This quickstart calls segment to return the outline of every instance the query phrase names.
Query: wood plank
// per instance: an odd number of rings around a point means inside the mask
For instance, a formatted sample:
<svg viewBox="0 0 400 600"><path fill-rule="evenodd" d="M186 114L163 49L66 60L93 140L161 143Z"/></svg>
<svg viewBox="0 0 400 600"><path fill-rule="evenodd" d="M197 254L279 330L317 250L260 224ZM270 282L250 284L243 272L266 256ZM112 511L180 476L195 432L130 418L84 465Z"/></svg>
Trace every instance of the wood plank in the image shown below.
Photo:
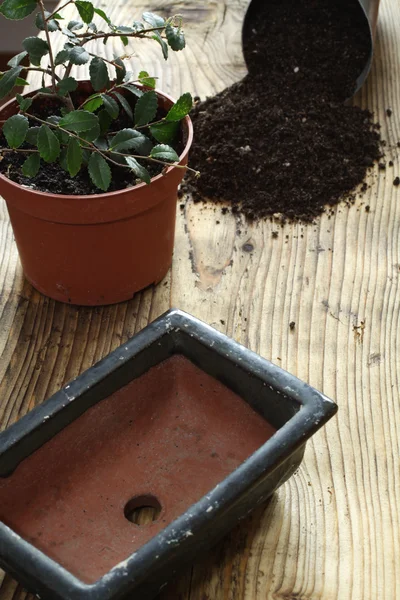
<svg viewBox="0 0 400 600"><path fill-rule="evenodd" d="M400 441L399 365L400 343L400 189L393 186L394 176L400 174L399 154L396 144L400 139L400 5L392 0L382 0L376 57L371 77L355 101L373 110L381 124L388 157L395 167L373 174L369 191L350 209L340 205L332 218L323 215L314 226L286 225L275 240L271 233L278 228L268 220L251 226L211 206L194 205L190 200L183 211L178 210L175 252L172 271L163 284L137 295L131 302L115 307L92 309L68 307L45 299L24 283L5 210L1 211L0 279L2 283L0 310L3 327L0 336L0 412L2 428L12 422L166 309L170 304L185 309L319 388L340 403L339 416L311 441L299 471L261 508L161 594L162 600L319 600L392 600L400 596L400 475ZM187 22L188 48L164 65L157 47L140 49L132 61L133 69L143 66L160 77L160 86L176 96L186 89L205 98L242 77L245 71L241 49L241 27L248 0L170 2L165 0L134 3L138 15L144 8L167 14L181 12ZM0 589L0 600L22 600L30 597L6 575ZM129 3L115 3L111 9L122 24ZM394 110L391 119L386 114L386 108ZM289 321L296 321L295 330L290 330Z"/></svg>

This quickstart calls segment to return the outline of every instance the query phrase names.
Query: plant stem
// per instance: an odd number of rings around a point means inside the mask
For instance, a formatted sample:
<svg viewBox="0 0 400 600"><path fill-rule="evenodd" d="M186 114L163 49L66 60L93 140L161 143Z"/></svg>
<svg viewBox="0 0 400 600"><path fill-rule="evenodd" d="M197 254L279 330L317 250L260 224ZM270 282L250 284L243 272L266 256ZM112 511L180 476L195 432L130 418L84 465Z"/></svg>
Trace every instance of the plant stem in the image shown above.
<svg viewBox="0 0 400 600"><path fill-rule="evenodd" d="M101 57L103 61L109 64L118 69L124 70L122 69L124 68L114 62L107 59L105 57ZM93 57L97 57L97 55L90 52L88 52L89 55Z"/></svg>
<svg viewBox="0 0 400 600"><path fill-rule="evenodd" d="M56 84L55 67L53 54L51 45L50 36L45 14L45 10L43 0L39 0L38 4L42 15L43 23L44 28L47 41L49 48L49 55L51 71L52 85L52 90L55 95L56 93Z"/></svg>
<svg viewBox="0 0 400 600"><path fill-rule="evenodd" d="M82 39L81 45L94 40L98 39L102 39L105 37L121 37L121 36L129 38L146 38L148 33L157 32L164 30L164 26L144 30L139 32L125 33L111 32L109 33L101 32L94 34L88 33L76 34L76 37Z"/></svg>
<svg viewBox="0 0 400 600"><path fill-rule="evenodd" d="M51 76L52 75L52 71L50 69L46 69L39 67L35 67L29 66L31 67L22 66L23 70L32 71L42 72ZM54 76L57 81L59 81L61 80L59 76L55 73L54 72Z"/></svg>
<svg viewBox="0 0 400 600"><path fill-rule="evenodd" d="M45 19L45 22L51 20L54 16L56 14L70 4L73 3L73 0L68 0L66 3L57 9L52 13Z"/></svg>

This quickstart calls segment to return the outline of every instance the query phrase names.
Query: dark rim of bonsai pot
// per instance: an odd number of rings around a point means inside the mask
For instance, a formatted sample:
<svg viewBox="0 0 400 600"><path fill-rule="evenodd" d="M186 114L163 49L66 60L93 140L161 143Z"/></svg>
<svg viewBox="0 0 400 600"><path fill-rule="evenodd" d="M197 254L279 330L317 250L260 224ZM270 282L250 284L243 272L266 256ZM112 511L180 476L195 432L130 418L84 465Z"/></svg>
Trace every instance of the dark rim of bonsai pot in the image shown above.
<svg viewBox="0 0 400 600"><path fill-rule="evenodd" d="M218 515L223 519L228 509L262 478L270 475L291 456L298 452L304 452L305 442L337 412L337 404L305 383L197 319L179 310L171 309L105 358L37 407L0 435L0 477L7 477L27 457L92 406L106 397L117 387L121 387L159 362L155 348L162 348L166 358L174 354L183 354L196 365L196 355L208 354L208 366L221 362L224 369L228 363L235 369L235 376L240 383L242 374L257 381L257 385L267 387L279 396L279 402L296 405L289 420L280 427L273 436L242 464L188 510L124 561L118 564L93 584L86 584L25 540L0 521L0 565L30 588L46 597L59 600L116 600L139 588L154 575L155 557L158 569L168 570L179 552L190 553L197 542L196 534L203 534ZM281 476L272 490L286 480ZM257 400L253 407L257 410Z"/></svg>

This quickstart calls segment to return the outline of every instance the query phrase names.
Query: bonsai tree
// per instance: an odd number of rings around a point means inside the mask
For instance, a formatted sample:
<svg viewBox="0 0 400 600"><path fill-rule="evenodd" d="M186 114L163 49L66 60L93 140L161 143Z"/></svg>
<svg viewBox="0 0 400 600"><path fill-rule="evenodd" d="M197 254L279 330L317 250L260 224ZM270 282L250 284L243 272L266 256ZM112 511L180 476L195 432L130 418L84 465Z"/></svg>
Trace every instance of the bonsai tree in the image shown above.
<svg viewBox="0 0 400 600"><path fill-rule="evenodd" d="M158 44L166 61L169 51L180 51L186 46L181 17L177 15L166 19L149 12L144 13L141 20L124 25L114 24L104 11L85 0L68 0L55 13L46 11L43 0L5 0L0 7L0 13L8 19L21 20L37 10L35 24L45 34L41 37L28 37L23 42L23 50L8 62L9 70L0 74L0 100L16 87L29 85L23 77L26 72L36 71L42 73L42 85L31 98L16 94L19 112L6 120L2 129L5 140L0 151L0 157L6 153L22 153L24 160L21 167L24 177L33 178L49 163L57 163L74 178L85 167L95 187L105 191L109 189L112 177L111 165L133 171L132 185L139 181L150 183L149 165L156 164L162 168L178 161L177 146L180 121L189 113L193 101L189 93L184 93L166 114L160 114L155 86L157 81L144 70L134 74L126 69L125 61L130 58L128 46L132 38L151 40ZM105 45L111 38L119 38L122 52L111 60L92 52L88 43L99 39ZM82 65L89 63L90 80L93 93L84 97L79 92L78 82L71 74L74 65ZM62 10L74 3L77 13L77 20L65 21ZM36 106L50 103L57 108L48 117L39 115ZM52 37L61 34L66 40L59 53L54 53ZM29 67L22 62L29 60ZM93 20L97 14L97 25Z"/></svg>

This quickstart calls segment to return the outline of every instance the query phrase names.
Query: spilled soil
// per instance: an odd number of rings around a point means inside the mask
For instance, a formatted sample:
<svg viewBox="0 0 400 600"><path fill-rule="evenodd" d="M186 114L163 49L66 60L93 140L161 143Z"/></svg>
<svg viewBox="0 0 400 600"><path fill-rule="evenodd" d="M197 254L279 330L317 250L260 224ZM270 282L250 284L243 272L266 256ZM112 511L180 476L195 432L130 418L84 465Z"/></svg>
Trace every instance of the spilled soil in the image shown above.
<svg viewBox="0 0 400 600"><path fill-rule="evenodd" d="M333 206L344 198L351 202L359 185L363 183L368 170L382 155L379 129L371 113L345 102L356 90L357 80L369 57L370 40L367 22L356 0L270 0L262 3L254 0L244 27L244 52L249 72L247 77L216 96L197 103L192 115L195 131L195 139L190 158L190 165L201 172L200 178L187 177L183 190L192 192L195 201L229 201L233 212L238 212L252 220L278 214L289 220L311 221L328 206Z"/></svg>

